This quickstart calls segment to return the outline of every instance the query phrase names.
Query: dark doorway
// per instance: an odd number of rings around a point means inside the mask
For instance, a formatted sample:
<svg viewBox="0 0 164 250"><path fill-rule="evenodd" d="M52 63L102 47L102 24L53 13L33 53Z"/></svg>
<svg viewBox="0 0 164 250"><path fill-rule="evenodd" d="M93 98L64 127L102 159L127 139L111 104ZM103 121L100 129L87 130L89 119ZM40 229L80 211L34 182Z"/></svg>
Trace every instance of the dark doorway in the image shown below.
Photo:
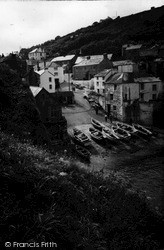
<svg viewBox="0 0 164 250"><path fill-rule="evenodd" d="M107 104L107 111L108 117L110 115L111 111L111 105L109 104Z"/></svg>

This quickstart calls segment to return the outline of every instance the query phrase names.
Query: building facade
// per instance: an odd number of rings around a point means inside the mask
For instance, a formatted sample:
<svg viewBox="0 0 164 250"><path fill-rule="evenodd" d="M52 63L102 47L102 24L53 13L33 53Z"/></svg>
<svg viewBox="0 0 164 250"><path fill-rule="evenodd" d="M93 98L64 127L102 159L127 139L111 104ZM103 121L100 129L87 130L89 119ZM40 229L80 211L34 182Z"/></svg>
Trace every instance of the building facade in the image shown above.
<svg viewBox="0 0 164 250"><path fill-rule="evenodd" d="M138 114L137 107L136 103L139 98L139 92L138 83L134 83L134 77L132 73L115 73L110 79L105 82L105 102L106 108L105 108L108 115L111 115L115 118L123 121L138 120Z"/></svg>
<svg viewBox="0 0 164 250"><path fill-rule="evenodd" d="M48 69L42 69L44 70L36 71L34 72L38 75L39 79L39 87L46 89L49 93L53 93L59 90L60 89L59 74L57 70L55 73L53 68L52 71Z"/></svg>
<svg viewBox="0 0 164 250"><path fill-rule="evenodd" d="M158 78L154 77L142 77L140 78L135 78L135 82L138 83L139 86L140 102L145 102L156 101L161 93L162 93L163 89L163 85L162 81Z"/></svg>
<svg viewBox="0 0 164 250"><path fill-rule="evenodd" d="M111 61L112 55L113 54L106 55L108 54L103 54L105 55L97 55L84 57L82 61L78 63L73 66L73 80L89 80L91 79L97 74L101 71L105 69L109 69L113 67L113 65Z"/></svg>
<svg viewBox="0 0 164 250"><path fill-rule="evenodd" d="M105 85L104 83L107 78L111 76L114 72L112 69L106 69L102 71L94 76L94 88L95 92L100 93L98 94L104 95L105 93Z"/></svg>
<svg viewBox="0 0 164 250"><path fill-rule="evenodd" d="M65 117L62 116L62 110L61 105L58 99L57 98L53 98L45 89L40 87L36 87L30 86L30 89L35 99L36 103L36 105L40 113L41 119L46 128L48 132L48 135L52 143L56 138L63 139L59 137L61 137L65 136L67 133L67 123Z"/></svg>
<svg viewBox="0 0 164 250"><path fill-rule="evenodd" d="M29 60L33 60L40 61L44 59L46 59L46 51L45 53L44 49L40 48L37 48L29 52L28 56Z"/></svg>

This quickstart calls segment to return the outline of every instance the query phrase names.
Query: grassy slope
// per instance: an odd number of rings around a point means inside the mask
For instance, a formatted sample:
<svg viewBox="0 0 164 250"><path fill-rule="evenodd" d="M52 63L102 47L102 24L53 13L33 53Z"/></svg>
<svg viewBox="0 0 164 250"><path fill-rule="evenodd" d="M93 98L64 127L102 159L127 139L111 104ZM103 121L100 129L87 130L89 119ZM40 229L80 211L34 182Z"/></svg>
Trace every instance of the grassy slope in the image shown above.
<svg viewBox="0 0 164 250"><path fill-rule="evenodd" d="M5 241L30 242L52 241L58 243L58 249L88 249L101 249L129 249L160 249L163 240L160 236L162 219L154 215L147 206L145 201L128 188L127 184L120 180L114 175L105 180L99 175L93 175L77 168L74 164L68 166L60 163L59 160L60 155L53 155L45 149L39 148L27 143L21 143L13 136L9 136L0 131L0 160L1 164L0 173L0 204L1 208L0 229L1 231L0 240L2 247ZM60 175L63 171L66 175Z"/></svg>
<svg viewBox="0 0 164 250"><path fill-rule="evenodd" d="M163 41L163 35L164 27L163 29L164 15L164 6L151 10L147 11L125 17L114 19L108 18L98 23L95 22L93 25L77 30L76 31L62 37L59 37L53 40L48 41L40 45L43 47L49 52L52 58L57 52L62 55L70 53L75 53L76 50L82 49L83 54L93 54L112 53L116 54L121 52L121 45L130 42L150 44L158 43ZM34 48L38 46L38 45L25 50L27 53Z"/></svg>

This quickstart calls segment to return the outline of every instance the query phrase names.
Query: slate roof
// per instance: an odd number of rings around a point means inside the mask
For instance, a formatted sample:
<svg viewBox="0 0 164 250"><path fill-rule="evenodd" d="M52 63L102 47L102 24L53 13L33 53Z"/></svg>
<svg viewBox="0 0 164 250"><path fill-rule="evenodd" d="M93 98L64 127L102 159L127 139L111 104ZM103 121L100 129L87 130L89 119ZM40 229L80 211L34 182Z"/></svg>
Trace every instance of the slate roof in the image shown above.
<svg viewBox="0 0 164 250"><path fill-rule="evenodd" d="M64 61L72 60L75 55L68 55L66 56L62 56L56 57L51 60L51 62L55 62Z"/></svg>
<svg viewBox="0 0 164 250"><path fill-rule="evenodd" d="M34 72L41 76L43 74L47 71L47 72L53 76L55 76L53 74L45 69L44 69L37 71L36 69Z"/></svg>
<svg viewBox="0 0 164 250"><path fill-rule="evenodd" d="M123 60L121 61L113 61L113 66L120 66L127 65L131 65L136 64L130 60Z"/></svg>
<svg viewBox="0 0 164 250"><path fill-rule="evenodd" d="M38 95L38 93L44 88L38 87L30 86L30 89L34 97Z"/></svg>
<svg viewBox="0 0 164 250"><path fill-rule="evenodd" d="M29 52L30 53L38 52L37 51L38 49L36 47L35 49Z"/></svg>
<svg viewBox="0 0 164 250"><path fill-rule="evenodd" d="M126 48L126 50L130 50L139 49L142 47L142 44L137 44L139 45L130 45L130 46Z"/></svg>
<svg viewBox="0 0 164 250"><path fill-rule="evenodd" d="M79 63L74 66L74 67L85 66L94 65L98 65L104 58L104 56L102 55L91 55L93 56L88 56L84 57L84 59ZM110 61L111 59L113 54L108 54L107 57Z"/></svg>
<svg viewBox="0 0 164 250"><path fill-rule="evenodd" d="M154 77L141 77L139 78L135 78L134 81L140 83L147 83L158 82L162 81L158 78Z"/></svg>
<svg viewBox="0 0 164 250"><path fill-rule="evenodd" d="M75 62L75 65L80 63L86 58L83 56L84 57L81 56L77 57L77 58Z"/></svg>
<svg viewBox="0 0 164 250"><path fill-rule="evenodd" d="M104 69L104 70L95 75L95 77L104 77L112 70L110 69Z"/></svg>
<svg viewBox="0 0 164 250"><path fill-rule="evenodd" d="M106 80L106 83L109 84L117 84L128 83L132 83L134 82L134 78L132 73L115 73L115 74L111 76L111 77Z"/></svg>
<svg viewBox="0 0 164 250"><path fill-rule="evenodd" d="M44 69L37 71L37 70L34 72L41 76L45 71Z"/></svg>

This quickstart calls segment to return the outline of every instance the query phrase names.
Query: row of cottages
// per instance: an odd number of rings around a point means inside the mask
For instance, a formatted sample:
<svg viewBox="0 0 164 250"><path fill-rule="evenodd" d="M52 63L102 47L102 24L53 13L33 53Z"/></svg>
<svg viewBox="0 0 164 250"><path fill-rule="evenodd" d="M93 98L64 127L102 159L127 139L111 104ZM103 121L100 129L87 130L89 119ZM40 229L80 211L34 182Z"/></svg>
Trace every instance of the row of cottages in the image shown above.
<svg viewBox="0 0 164 250"><path fill-rule="evenodd" d="M164 78L164 45L154 44L153 46L149 46L140 44L135 45L131 44L126 44L122 46L122 57L125 59L133 60L137 62L140 68L140 69L144 69L148 74L153 74L151 75L159 76Z"/></svg>
<svg viewBox="0 0 164 250"><path fill-rule="evenodd" d="M113 54L106 54L102 55L96 55L81 57L77 58L77 62L76 60L74 67L73 65L73 83L81 83L85 85L87 83L89 88L90 81L94 78L94 76L100 72L105 69L109 69L113 67L113 65L111 61L112 55Z"/></svg>
<svg viewBox="0 0 164 250"><path fill-rule="evenodd" d="M72 80L71 81L72 74L70 73L71 69L71 65L73 64L75 59L75 55L69 55L67 56L63 56L57 57L51 60L48 64L44 64L44 66L40 71L40 63L38 66L36 71L35 69L35 73L38 74L39 80L39 85L40 87L44 87L49 93L53 93L59 90L62 83L67 82L71 82Z"/></svg>
<svg viewBox="0 0 164 250"><path fill-rule="evenodd" d="M69 60L73 57L69 57L68 59L67 55L66 57L55 58L50 62L49 66L44 68L44 69L39 70L35 70L35 74L37 75L37 82L36 80L37 86L38 86L45 89L46 90L51 94L58 92L60 92L61 98L60 98L63 104L70 104L74 103L74 95L72 91L70 91L70 86L69 89L65 87L65 83L68 82L70 82L69 77L70 73L67 73L66 69L65 68L65 62L69 62Z"/></svg>
<svg viewBox="0 0 164 250"><path fill-rule="evenodd" d="M35 99L37 108L39 110L42 121L46 128L48 132L49 137L51 141L52 142L56 140L56 138L61 139L67 134L67 123L65 117L62 116L62 111L60 99L56 95L55 98L43 88L39 87L30 86L30 89Z"/></svg>
<svg viewBox="0 0 164 250"><path fill-rule="evenodd" d="M105 71L101 72L95 76L95 90L97 93L101 93L99 100L100 103L109 115L111 115L115 118L124 121L129 122L133 121L137 122L141 122L145 124L151 125L154 123L153 118L154 107L155 103L159 100L161 94L164 90L164 85L159 78L153 77L141 77L135 78L134 72L119 72L113 69L111 70L107 70L105 75ZM99 80L97 83L97 78L101 78L104 77L102 86Z"/></svg>

